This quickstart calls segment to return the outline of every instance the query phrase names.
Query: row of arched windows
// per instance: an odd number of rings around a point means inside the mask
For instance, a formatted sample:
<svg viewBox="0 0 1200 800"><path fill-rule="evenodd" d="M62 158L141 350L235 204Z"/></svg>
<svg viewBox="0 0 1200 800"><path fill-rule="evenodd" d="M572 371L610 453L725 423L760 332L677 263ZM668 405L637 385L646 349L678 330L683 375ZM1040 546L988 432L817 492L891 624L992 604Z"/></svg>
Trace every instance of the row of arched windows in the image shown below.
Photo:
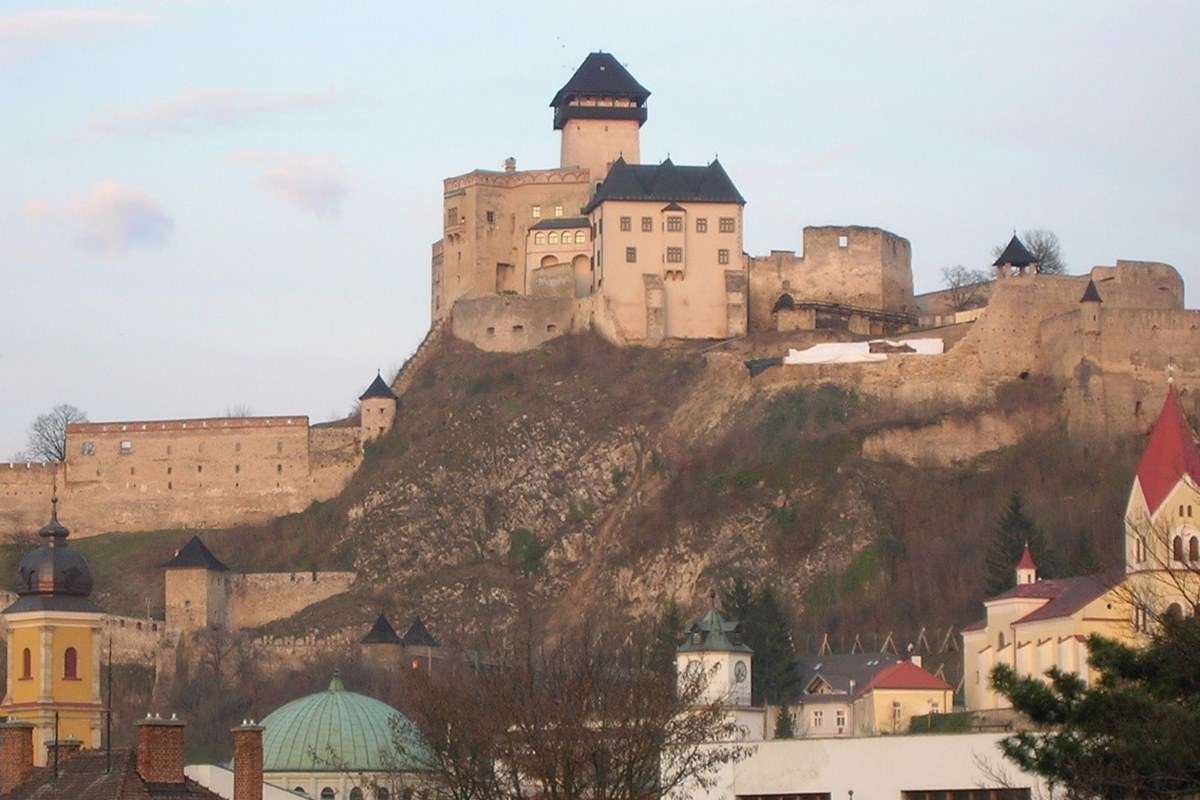
<svg viewBox="0 0 1200 800"><path fill-rule="evenodd" d="M67 647L63 655L63 663L62 678L69 680L78 680L78 654L76 649L72 647ZM21 679L32 679L32 653L29 648L25 648L22 653L22 662Z"/></svg>
<svg viewBox="0 0 1200 800"><path fill-rule="evenodd" d="M1185 557L1185 539L1181 536L1175 536L1172 542L1172 560L1180 563L1185 562L1200 563L1200 539L1196 536L1190 536L1186 541L1186 560Z"/></svg>
<svg viewBox="0 0 1200 800"><path fill-rule="evenodd" d="M320 790L319 797L323 800L334 800L337 796L335 790L331 787L326 786ZM385 787L377 787L374 791L374 800L390 800L390 791ZM366 796L360 787L353 787L348 794L349 800L365 800ZM308 794L302 786L298 786L293 789L296 794L303 795ZM412 794L411 790L406 790L404 794L405 800L409 800Z"/></svg>
<svg viewBox="0 0 1200 800"><path fill-rule="evenodd" d="M561 243L566 244L576 243L577 244L583 244L587 242L587 232L583 230L573 232L569 231L564 231L561 235ZM534 239L534 243L539 245L544 244L560 244L560 233L551 231L548 235L541 231L535 232Z"/></svg>

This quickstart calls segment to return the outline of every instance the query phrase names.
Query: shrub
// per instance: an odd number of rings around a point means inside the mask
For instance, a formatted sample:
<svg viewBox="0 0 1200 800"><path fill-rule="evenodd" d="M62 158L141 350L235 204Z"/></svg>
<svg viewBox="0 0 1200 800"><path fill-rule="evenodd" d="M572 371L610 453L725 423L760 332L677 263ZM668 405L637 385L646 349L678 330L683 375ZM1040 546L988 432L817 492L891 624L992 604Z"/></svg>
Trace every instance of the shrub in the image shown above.
<svg viewBox="0 0 1200 800"><path fill-rule="evenodd" d="M524 575L528 576L541 571L546 548L528 528L517 528L510 532L509 537L508 558L511 564L518 567Z"/></svg>

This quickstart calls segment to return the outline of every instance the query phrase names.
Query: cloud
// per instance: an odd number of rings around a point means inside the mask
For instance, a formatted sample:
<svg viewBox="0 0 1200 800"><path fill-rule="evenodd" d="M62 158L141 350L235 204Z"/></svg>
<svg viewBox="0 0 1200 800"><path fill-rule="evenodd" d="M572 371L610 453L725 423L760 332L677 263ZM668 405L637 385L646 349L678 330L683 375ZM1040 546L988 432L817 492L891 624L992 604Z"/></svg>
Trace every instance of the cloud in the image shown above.
<svg viewBox="0 0 1200 800"><path fill-rule="evenodd" d="M242 152L234 155L235 160L254 167L258 173L256 181L260 186L291 205L327 218L339 216L347 188L347 181L344 171L333 159L326 157L305 157L259 152Z"/></svg>
<svg viewBox="0 0 1200 800"><path fill-rule="evenodd" d="M162 135L192 132L214 128L239 126L260 117L291 111L329 106L342 98L332 90L318 92L270 94L228 90L190 92L152 102L140 108L111 111L94 117L87 125L92 133L108 134Z"/></svg>
<svg viewBox="0 0 1200 800"><path fill-rule="evenodd" d="M62 9L21 12L0 15L0 64L20 55L32 53L53 43L80 39L94 36L117 29L133 27L151 22L156 18L148 14L124 11L95 9Z"/></svg>
<svg viewBox="0 0 1200 800"><path fill-rule="evenodd" d="M81 249L101 255L121 254L139 246L162 246L172 237L175 226L174 220L165 213L157 201L144 192L113 181L105 181L96 185L88 192L63 204L55 204L43 199L30 200L25 205L25 214L36 222L63 221L74 231L74 241Z"/></svg>

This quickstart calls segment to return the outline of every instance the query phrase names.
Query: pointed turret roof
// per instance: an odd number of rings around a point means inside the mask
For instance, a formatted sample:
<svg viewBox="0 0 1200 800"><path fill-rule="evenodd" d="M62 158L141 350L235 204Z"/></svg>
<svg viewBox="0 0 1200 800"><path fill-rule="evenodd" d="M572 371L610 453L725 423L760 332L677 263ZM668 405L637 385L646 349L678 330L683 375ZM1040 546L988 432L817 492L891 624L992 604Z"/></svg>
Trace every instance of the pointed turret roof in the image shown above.
<svg viewBox="0 0 1200 800"><path fill-rule="evenodd" d="M193 536L182 549L176 552L175 556L163 565L163 569L182 568L201 568L211 571L229 571L228 567L218 559L212 553L198 536Z"/></svg>
<svg viewBox="0 0 1200 800"><path fill-rule="evenodd" d="M1036 570L1037 568L1028 544L1026 544L1021 557L1016 567L1019 570Z"/></svg>
<svg viewBox="0 0 1200 800"><path fill-rule="evenodd" d="M413 619L408 629L402 638L402 643L406 646L415 646L436 647L440 646L438 642L427 629L422 620L418 617Z"/></svg>
<svg viewBox="0 0 1200 800"><path fill-rule="evenodd" d="M1095 284L1094 280L1090 279L1080 301L1082 303L1092 302L1097 303L1103 303L1102 299Z"/></svg>
<svg viewBox="0 0 1200 800"><path fill-rule="evenodd" d="M379 398L396 399L396 395L388 384L382 379L381 374L377 371L376 377L359 399L362 400L373 398Z"/></svg>
<svg viewBox="0 0 1200 800"><path fill-rule="evenodd" d="M362 644L391 644L398 645L402 644L401 638L382 612L378 617L370 630L361 641Z"/></svg>
<svg viewBox="0 0 1200 800"><path fill-rule="evenodd" d="M753 652L750 648L741 641L740 622L726 619L716 606L715 592L710 595L710 610L687 630L684 643L678 648L678 652Z"/></svg>
<svg viewBox="0 0 1200 800"><path fill-rule="evenodd" d="M1037 262L1035 258L1018 238L1015 233L1004 250L992 266L1003 266L1026 267Z"/></svg>
<svg viewBox="0 0 1200 800"><path fill-rule="evenodd" d="M1152 516L1182 477L1187 476L1194 482L1200 480L1200 450L1197 446L1192 430L1184 414L1174 385L1170 383L1163 406L1152 430L1137 471L1137 480Z"/></svg>
<svg viewBox="0 0 1200 800"><path fill-rule="evenodd" d="M638 83L629 72L612 54L604 52L591 52L584 60L572 76L553 97L550 106L554 108L567 103L574 97L583 95L588 96L616 97L630 99L640 105L650 96L650 92Z"/></svg>

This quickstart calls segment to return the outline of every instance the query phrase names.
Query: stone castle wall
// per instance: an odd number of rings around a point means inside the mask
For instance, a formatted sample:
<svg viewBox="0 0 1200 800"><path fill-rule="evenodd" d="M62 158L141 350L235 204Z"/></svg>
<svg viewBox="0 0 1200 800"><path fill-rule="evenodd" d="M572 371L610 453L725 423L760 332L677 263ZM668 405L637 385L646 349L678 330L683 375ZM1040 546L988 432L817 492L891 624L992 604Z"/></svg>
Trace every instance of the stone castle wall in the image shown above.
<svg viewBox="0 0 1200 800"><path fill-rule="evenodd" d="M287 618L309 606L349 590L357 576L352 572L298 572L294 573L265 573L231 574L227 576L227 627L233 630L256 628L274 621Z"/></svg>

